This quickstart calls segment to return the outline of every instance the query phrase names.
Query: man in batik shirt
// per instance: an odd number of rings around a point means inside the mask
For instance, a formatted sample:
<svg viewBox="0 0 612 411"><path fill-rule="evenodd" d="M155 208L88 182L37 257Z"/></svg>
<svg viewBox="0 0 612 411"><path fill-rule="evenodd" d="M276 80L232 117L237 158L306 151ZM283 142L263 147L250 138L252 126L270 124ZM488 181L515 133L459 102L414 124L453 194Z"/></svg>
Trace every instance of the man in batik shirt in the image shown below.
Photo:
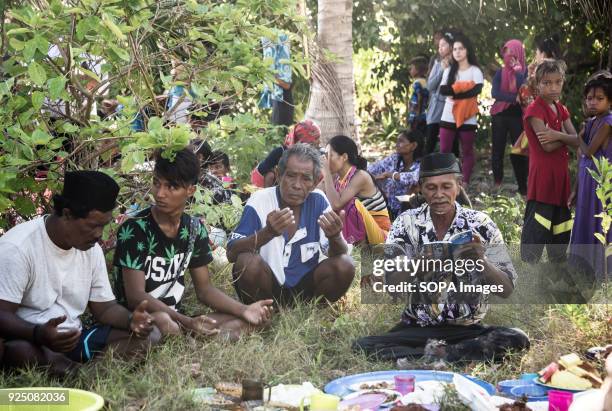
<svg viewBox="0 0 612 411"><path fill-rule="evenodd" d="M386 242L385 253L389 259L389 249L401 249L409 259L414 258L429 244L450 240L453 235L467 231L471 232L472 242L455 247L452 257L481 262L481 270L477 273L473 270L460 278L465 284L485 284L496 289L496 294L503 298L508 297L513 291L516 279L516 273L505 249L502 235L493 221L485 213L462 207L455 201L460 189L462 178L458 163L452 153L434 153L422 158L419 180L426 203L418 208L404 212L395 220ZM447 298L440 301L437 296L420 296L419 303L414 303L414 294L408 293L410 298L402 316L401 322L384 335L367 337L357 340L353 347L379 359L419 358L426 354L431 359L439 359L450 362L480 360L500 360L508 350L521 350L529 347L528 337L520 329L480 325L488 309L487 295L476 293L460 299ZM445 273L415 273L435 277ZM456 284L458 274L450 274Z"/></svg>

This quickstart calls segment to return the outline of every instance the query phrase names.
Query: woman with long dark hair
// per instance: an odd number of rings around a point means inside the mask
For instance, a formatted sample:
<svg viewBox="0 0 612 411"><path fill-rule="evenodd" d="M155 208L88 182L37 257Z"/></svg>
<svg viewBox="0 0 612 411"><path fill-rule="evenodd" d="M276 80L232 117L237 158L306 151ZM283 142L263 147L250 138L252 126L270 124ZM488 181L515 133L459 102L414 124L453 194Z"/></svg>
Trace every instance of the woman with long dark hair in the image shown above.
<svg viewBox="0 0 612 411"><path fill-rule="evenodd" d="M420 159L423 148L423 134L417 130L412 131L404 130L398 135L396 143L396 152L389 156L368 166L368 170L381 185L386 195L390 210L393 218L397 217L400 214L402 207L401 203L396 196L409 194L413 193L418 185L418 179L420 167Z"/></svg>
<svg viewBox="0 0 612 411"><path fill-rule="evenodd" d="M367 161L358 154L358 148L355 142L347 136L339 135L331 139L327 147L327 156L323 164L323 186L327 197L333 209L338 212L343 209L346 214L343 233L347 242L352 244L364 241L370 244L377 244L384 243L391 224L384 194L378 187L373 177L367 172Z"/></svg>
<svg viewBox="0 0 612 411"><path fill-rule="evenodd" d="M439 90L442 80L444 70L450 66L452 59L452 47L454 36L451 32L444 32L440 38L438 44L438 54L429 73L427 81L427 87L430 93L430 97L426 115L426 139L425 154L429 154L435 151L439 138L440 123L445 102L445 96L441 95ZM459 158L458 144L455 143L453 147L454 154Z"/></svg>
<svg viewBox="0 0 612 411"><path fill-rule="evenodd" d="M460 139L462 156L462 170L466 184L469 183L475 161L474 142L476 135L478 107L477 97L482 90L484 79L483 74L479 67L471 40L462 34L455 34L453 42L453 60L450 66L444 71L440 93L447 96L440 124L440 153L451 153L453 142L456 137Z"/></svg>

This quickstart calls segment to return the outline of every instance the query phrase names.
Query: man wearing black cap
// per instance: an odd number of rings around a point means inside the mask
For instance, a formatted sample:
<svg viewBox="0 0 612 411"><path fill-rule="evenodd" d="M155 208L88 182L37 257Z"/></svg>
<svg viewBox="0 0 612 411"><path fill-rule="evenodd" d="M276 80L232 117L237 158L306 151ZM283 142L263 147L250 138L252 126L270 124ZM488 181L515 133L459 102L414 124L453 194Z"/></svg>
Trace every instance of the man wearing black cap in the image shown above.
<svg viewBox="0 0 612 411"><path fill-rule="evenodd" d="M419 260L426 244L451 240L452 235L467 233L471 241L457 246L452 253L455 263L460 259L480 262L479 269L468 271L461 281L478 282L494 287L498 291L493 293L505 298L513 292L516 273L505 249L502 236L496 225L485 213L463 207L455 201L459 192L462 178L460 168L453 153L434 153L422 158L419 179L426 204L416 209L405 211L395 220L386 242L386 250L400 248L409 260ZM355 342L354 348L382 359L419 358L426 354L431 360L440 359L445 361L480 360L500 359L510 349L520 350L529 347L529 340L521 330L502 327L484 326L479 324L484 317L488 308L485 295L476 293L468 299L438 301L419 299L420 304L412 303L415 296L408 292L408 304L403 312L401 322L385 335L365 337ZM425 270L418 270L410 275L417 279L433 274ZM448 273L453 282L460 273L456 270ZM443 272L435 274L447 275Z"/></svg>
<svg viewBox="0 0 612 411"><path fill-rule="evenodd" d="M96 171L66 172L62 195L54 195L54 213L15 226L0 238L0 337L6 341L3 364L7 368L29 365L48 366L51 373L61 375L109 347L120 353L136 353L159 340L159 331L152 326L152 317L145 311L146 303L141 304L131 313L116 302L109 281L102 249L97 243L102 237L103 229L111 220L119 187L111 177ZM88 307L97 323L89 328L83 327L79 318Z"/></svg>

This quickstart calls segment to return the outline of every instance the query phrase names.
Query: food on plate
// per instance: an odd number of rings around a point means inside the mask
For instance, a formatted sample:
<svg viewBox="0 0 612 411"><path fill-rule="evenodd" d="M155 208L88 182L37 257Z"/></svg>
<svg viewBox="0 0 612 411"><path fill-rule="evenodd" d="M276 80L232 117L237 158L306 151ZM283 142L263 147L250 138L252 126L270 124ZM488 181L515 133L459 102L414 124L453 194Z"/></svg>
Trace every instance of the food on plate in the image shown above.
<svg viewBox="0 0 612 411"><path fill-rule="evenodd" d="M584 378L579 377L573 373L566 370L562 370L564 371L559 371L552 376L550 383L553 386L566 389L585 390L593 387L590 381Z"/></svg>
<svg viewBox="0 0 612 411"><path fill-rule="evenodd" d="M228 396L224 394L219 393L214 389L210 387L200 388L192 390L192 395L193 401L205 406L227 408L233 406L239 402L238 398Z"/></svg>
<svg viewBox="0 0 612 411"><path fill-rule="evenodd" d="M270 391L266 390L264 392L264 401L268 401L268 405L284 408L299 408L304 405L308 405L311 395L318 394L322 393L309 382L305 382L300 385L294 384L295 385L290 384L288 385L280 384L271 388Z"/></svg>
<svg viewBox="0 0 612 411"><path fill-rule="evenodd" d="M392 408L391 407L391 411L429 411L429 410L421 405L413 403L408 404L400 406L396 406Z"/></svg>
<svg viewBox="0 0 612 411"><path fill-rule="evenodd" d="M514 403L510 404L505 404L499 407L499 411L532 411L524 402L520 401L515 401Z"/></svg>
<svg viewBox="0 0 612 411"><path fill-rule="evenodd" d="M558 361L550 364L539 372L539 378L541 382L560 388L575 390L585 390L591 388L599 388L603 382L598 372L592 365L587 362L582 360L577 354L572 353L560 357Z"/></svg>
<svg viewBox="0 0 612 411"><path fill-rule="evenodd" d="M375 394L382 395L384 399L383 405L391 405L398 401L402 396L402 394L396 391L390 390L381 389L379 390L363 390L357 391L343 397L343 401L346 400L351 400L357 398L368 396Z"/></svg>
<svg viewBox="0 0 612 411"><path fill-rule="evenodd" d="M385 404L394 402L401 398L401 394L398 392L390 390L384 390L380 389L382 390L367 390L368 395L369 394L382 394L386 395Z"/></svg>
<svg viewBox="0 0 612 411"><path fill-rule="evenodd" d="M553 374L559 371L559 366L556 362L552 362L546 367L538 373L540 375L540 379L545 383L549 382Z"/></svg>
<svg viewBox="0 0 612 411"><path fill-rule="evenodd" d="M215 384L214 388L220 393L228 395L234 397L240 398L242 394L242 385L237 383L227 382L221 382L216 384Z"/></svg>
<svg viewBox="0 0 612 411"><path fill-rule="evenodd" d="M579 365L583 362L582 361L579 356L575 353L571 353L560 357L558 363L565 368L570 368L570 367Z"/></svg>
<svg viewBox="0 0 612 411"><path fill-rule="evenodd" d="M359 385L359 389L362 390L386 389L391 389L392 391L395 387L393 382L385 381L380 381L376 382L370 382L364 383Z"/></svg>

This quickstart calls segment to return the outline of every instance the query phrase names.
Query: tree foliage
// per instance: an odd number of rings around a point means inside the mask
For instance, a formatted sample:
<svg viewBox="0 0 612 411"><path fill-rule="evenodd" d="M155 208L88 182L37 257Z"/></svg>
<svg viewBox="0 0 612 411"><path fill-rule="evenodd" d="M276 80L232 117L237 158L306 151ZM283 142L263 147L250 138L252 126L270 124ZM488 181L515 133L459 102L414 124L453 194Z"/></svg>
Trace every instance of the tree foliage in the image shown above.
<svg viewBox="0 0 612 411"><path fill-rule="evenodd" d="M604 19L590 19L585 16L577 1L565 0L545 0L537 2L529 2L518 0L472 0L460 1L436 0L432 1L418 0L407 2L400 0L389 0L384 2L358 1L355 6L353 22L354 47L358 50L372 48L391 57L370 68L374 73L373 78L390 79L396 83L391 93L396 104L403 104L409 83L408 60L418 55L432 56L437 52L432 43L433 31L440 29L451 29L460 30L470 37L474 43L479 61L488 77L501 62L499 54L501 46L509 39L516 38L525 41L528 58L533 58L535 50L534 39L538 36L560 35L562 40L561 49L568 66L568 73L563 102L568 104L573 115L581 114L581 88L587 75L606 65L610 46L610 30Z"/></svg>
<svg viewBox="0 0 612 411"><path fill-rule="evenodd" d="M204 0L79 0L17 1L9 8L3 8L0 54L3 58L0 74L0 212L10 209L27 218L38 207L47 205L43 191L58 189L60 176L68 169L104 168L122 183L121 202L127 205L138 199L146 201L143 172L133 168L147 160L154 149L162 149L167 157L196 137L211 141L216 148L224 148L236 162L239 176L244 178L268 142L279 138L255 108L263 84L271 85L274 80L269 61L262 58L260 37L276 38L279 28L288 28L292 41L297 41L304 27L292 0L244 0L226 1ZM193 99L192 113L199 118L201 127L172 123L172 113L159 97L172 87L182 85L190 92L181 97ZM107 117L101 114L102 98L115 97L123 107L120 112ZM131 125L138 113L144 117L145 132L133 132ZM303 60L297 50L291 63L297 72L301 73ZM48 170L46 180L35 179L36 170ZM50 103L62 108L53 117L49 111ZM92 69L92 60L100 62L99 70ZM54 47L57 53L55 58L48 51Z"/></svg>

